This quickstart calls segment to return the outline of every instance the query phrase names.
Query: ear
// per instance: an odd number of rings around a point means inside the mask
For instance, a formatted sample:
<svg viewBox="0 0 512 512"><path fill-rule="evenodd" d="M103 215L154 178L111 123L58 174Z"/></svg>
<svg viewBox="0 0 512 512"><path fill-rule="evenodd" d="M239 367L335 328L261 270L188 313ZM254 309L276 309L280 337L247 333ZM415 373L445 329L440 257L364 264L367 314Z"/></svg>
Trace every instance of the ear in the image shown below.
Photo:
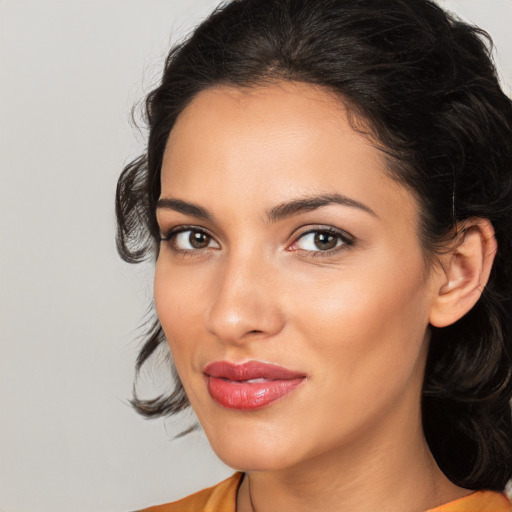
<svg viewBox="0 0 512 512"><path fill-rule="evenodd" d="M431 325L438 327L445 327L454 323L466 314L478 301L489 278L497 248L494 230L489 220L485 219L469 219L462 224L455 244L450 252L440 256L440 269L434 279L434 295L429 318Z"/></svg>

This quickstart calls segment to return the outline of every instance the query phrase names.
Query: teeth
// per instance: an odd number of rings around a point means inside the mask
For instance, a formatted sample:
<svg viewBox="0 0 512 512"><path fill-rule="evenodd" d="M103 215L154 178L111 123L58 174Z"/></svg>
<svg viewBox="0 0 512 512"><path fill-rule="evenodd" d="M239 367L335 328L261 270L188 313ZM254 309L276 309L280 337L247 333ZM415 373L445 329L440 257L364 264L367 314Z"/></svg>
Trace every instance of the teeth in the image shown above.
<svg viewBox="0 0 512 512"><path fill-rule="evenodd" d="M243 382L250 383L258 383L265 382L268 380L263 378L262 378L259 378L255 379L251 379Z"/></svg>

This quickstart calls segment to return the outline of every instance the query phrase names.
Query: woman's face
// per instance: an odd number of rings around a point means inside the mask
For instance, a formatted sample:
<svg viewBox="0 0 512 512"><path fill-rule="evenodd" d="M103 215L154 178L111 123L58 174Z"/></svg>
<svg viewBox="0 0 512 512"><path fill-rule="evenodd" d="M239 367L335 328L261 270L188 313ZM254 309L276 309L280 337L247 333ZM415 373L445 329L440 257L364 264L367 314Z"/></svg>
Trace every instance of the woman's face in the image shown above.
<svg viewBox="0 0 512 512"><path fill-rule="evenodd" d="M223 86L200 92L181 114L169 137L162 166L162 193L156 213L163 238L155 272L155 304L184 388L214 450L230 467L246 470L286 469L305 462L407 435L419 425L421 388L427 348L429 313L435 292L434 280L427 270L417 235L418 207L411 193L388 177L383 153L349 125L343 103L325 90L311 85L286 82L243 90Z"/></svg>

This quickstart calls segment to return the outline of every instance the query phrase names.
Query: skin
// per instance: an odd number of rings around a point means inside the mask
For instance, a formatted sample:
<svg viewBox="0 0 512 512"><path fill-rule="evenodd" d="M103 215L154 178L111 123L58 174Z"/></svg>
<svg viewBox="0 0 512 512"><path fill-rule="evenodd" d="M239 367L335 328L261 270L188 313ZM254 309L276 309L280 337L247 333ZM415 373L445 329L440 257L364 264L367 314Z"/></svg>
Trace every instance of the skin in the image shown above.
<svg viewBox="0 0 512 512"><path fill-rule="evenodd" d="M222 86L200 92L181 114L170 135L163 160L161 200L178 199L209 211L210 219L168 204L156 211L162 235L175 228L208 233L203 248L194 248L189 242L190 231L162 241L155 274L155 302L180 378L201 424L215 452L229 466L247 472L238 495L237 510L372 512L424 511L469 493L451 483L439 470L425 441L421 425L420 397L428 344L428 323L449 324L466 311L480 296L460 289L486 277L486 271L476 272L462 253L445 255L444 264L428 266L417 238L418 206L413 194L388 176L383 153L348 124L344 103L324 89L310 85L285 82L243 90ZM238 363L254 360L277 364L307 374L307 380L287 396L259 410L241 411L223 408L210 398L203 374L205 364L222 360ZM365 206L354 206L334 203L271 220L267 213L278 205L302 198L336 193ZM328 228L337 230L344 238L334 235L334 249L318 248L310 231ZM476 222L474 242L466 252L481 254L482 239L493 239L490 226Z"/></svg>

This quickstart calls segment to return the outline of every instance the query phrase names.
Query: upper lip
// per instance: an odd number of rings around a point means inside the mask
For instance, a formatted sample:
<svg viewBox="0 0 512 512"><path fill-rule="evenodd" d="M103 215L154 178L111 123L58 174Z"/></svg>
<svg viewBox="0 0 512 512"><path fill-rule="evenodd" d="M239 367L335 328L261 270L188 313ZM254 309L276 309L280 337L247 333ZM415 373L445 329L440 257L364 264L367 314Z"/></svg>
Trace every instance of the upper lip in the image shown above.
<svg viewBox="0 0 512 512"><path fill-rule="evenodd" d="M226 361L216 361L206 365L204 369L204 374L210 377L219 378L235 381L245 381L255 379L282 380L289 380L307 377L304 373L291 370L275 364L256 361L251 361L239 364Z"/></svg>

